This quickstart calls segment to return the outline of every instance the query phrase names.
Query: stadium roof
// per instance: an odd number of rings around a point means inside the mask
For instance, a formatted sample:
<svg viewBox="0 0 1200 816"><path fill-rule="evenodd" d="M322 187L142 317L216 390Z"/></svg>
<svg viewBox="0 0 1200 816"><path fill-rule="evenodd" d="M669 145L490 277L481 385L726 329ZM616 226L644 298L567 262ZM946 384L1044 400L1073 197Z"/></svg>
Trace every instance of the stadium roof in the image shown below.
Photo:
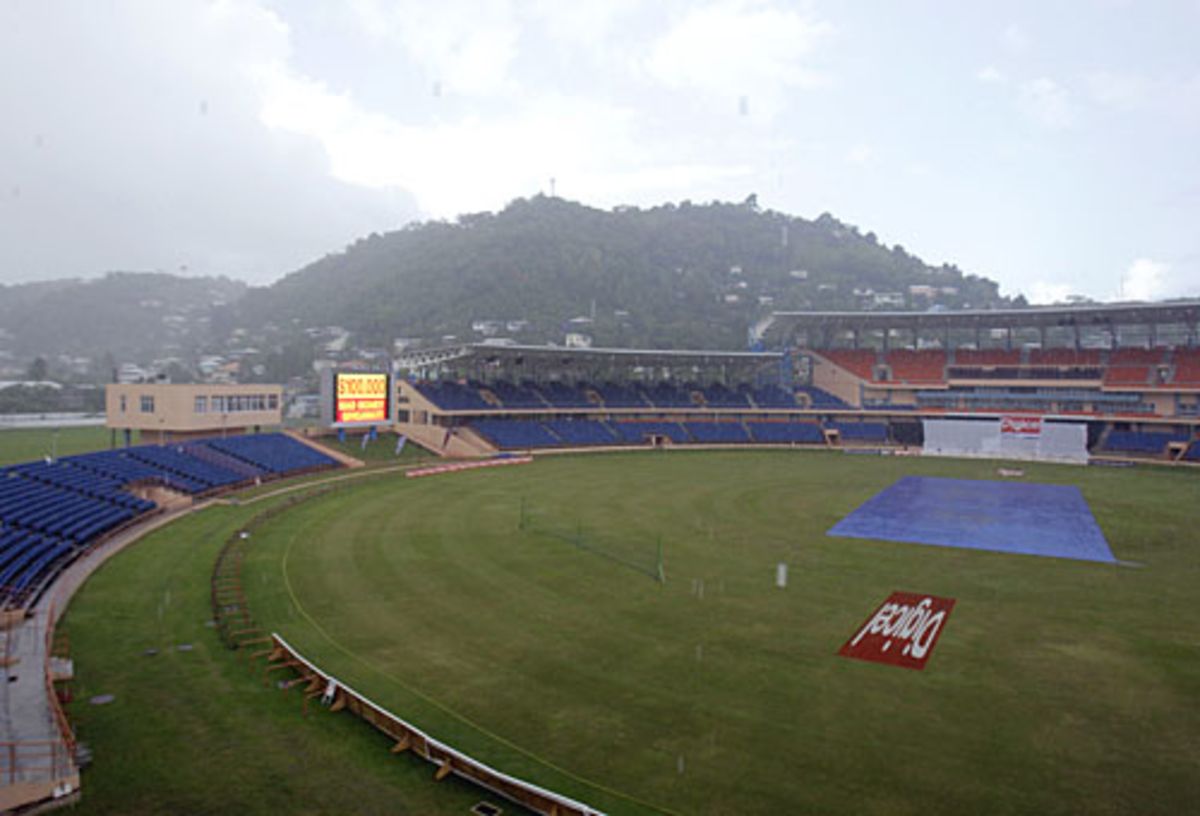
<svg viewBox="0 0 1200 816"><path fill-rule="evenodd" d="M1194 330L1200 319L1200 300L1153 304L1140 303L1008 309L916 312L876 311L859 311L821 312L811 311L775 312L754 328L758 338L773 330L787 334L802 330L825 332L844 330L863 331L867 330L940 331L951 329L1004 329L1057 327L1074 328L1097 327L1109 328L1120 325L1185 325Z"/></svg>
<svg viewBox="0 0 1200 816"><path fill-rule="evenodd" d="M444 364L470 357L512 361L525 360L545 362L556 361L565 364L609 361L623 365L714 365L777 362L781 357L781 352L759 352L708 350L681 350L598 348L582 348L534 345L467 343L430 349L404 352L395 359L397 369L417 369Z"/></svg>

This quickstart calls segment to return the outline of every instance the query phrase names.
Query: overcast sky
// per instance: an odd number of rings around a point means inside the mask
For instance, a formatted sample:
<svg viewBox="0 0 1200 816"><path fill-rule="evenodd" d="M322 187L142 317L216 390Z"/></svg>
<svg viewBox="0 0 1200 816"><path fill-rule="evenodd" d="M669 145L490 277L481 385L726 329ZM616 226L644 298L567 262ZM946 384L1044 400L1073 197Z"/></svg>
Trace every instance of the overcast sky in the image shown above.
<svg viewBox="0 0 1200 816"><path fill-rule="evenodd" d="M391 230L414 218L451 218L545 190L595 206L758 197L762 206L811 218L827 211L937 264L946 261L999 280L1003 291L1045 302L1075 292L1102 299L1200 295L1200 2L864 2L539 0L529 2L245 0L0 0L0 281L11 282L131 269L230 275L263 284L373 231Z"/></svg>

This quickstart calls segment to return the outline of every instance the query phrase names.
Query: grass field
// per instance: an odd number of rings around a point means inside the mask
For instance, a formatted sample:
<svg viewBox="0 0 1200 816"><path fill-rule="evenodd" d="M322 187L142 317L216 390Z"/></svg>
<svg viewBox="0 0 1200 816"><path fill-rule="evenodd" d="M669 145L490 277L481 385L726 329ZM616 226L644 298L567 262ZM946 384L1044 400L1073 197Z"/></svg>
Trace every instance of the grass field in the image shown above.
<svg viewBox="0 0 1200 816"><path fill-rule="evenodd" d="M214 561L223 541L252 515L271 505L269 500L254 507L212 507L154 533L106 564L75 597L61 628L68 634L76 669L75 700L68 709L81 740L94 752L94 764L83 772L83 801L71 812L109 814L209 813L267 814L286 813L462 814L482 797L478 791L457 782L433 784L429 766L413 758L390 756L388 742L350 719L331 716L302 717L298 692L286 695L261 683L261 661L254 676L237 654L224 648L210 626L209 582ZM95 707L86 701L96 694L115 694L113 703ZM180 644L192 644L190 652L176 649ZM145 656L146 649L158 649L156 657Z"/></svg>
<svg viewBox="0 0 1200 816"><path fill-rule="evenodd" d="M0 466L39 460L48 455L64 456L106 449L110 446L110 431L102 426L55 428L24 428L0 430Z"/></svg>
<svg viewBox="0 0 1200 816"><path fill-rule="evenodd" d="M619 454L551 458L526 466L414 480L385 476L301 505L255 532L246 575L255 615L320 665L427 730L502 768L615 813L1182 813L1200 801L1200 668L1192 616L1200 571L1195 530L1200 519L1198 474L1160 469L1115 470L1026 465L1027 480L1080 485L1118 558L1143 565L1130 567L827 537L824 531L863 501L905 474L994 479L996 463L746 451L725 453ZM893 589L955 597L958 603L926 672L917 672L838 658L837 649ZM665 543L667 584L556 537L518 529L522 499L536 505L543 524L586 532L635 554ZM249 693L230 670L209 679L236 696ZM773 588L774 565L783 560L792 567L787 590ZM126 642L115 625L95 643Z"/></svg>

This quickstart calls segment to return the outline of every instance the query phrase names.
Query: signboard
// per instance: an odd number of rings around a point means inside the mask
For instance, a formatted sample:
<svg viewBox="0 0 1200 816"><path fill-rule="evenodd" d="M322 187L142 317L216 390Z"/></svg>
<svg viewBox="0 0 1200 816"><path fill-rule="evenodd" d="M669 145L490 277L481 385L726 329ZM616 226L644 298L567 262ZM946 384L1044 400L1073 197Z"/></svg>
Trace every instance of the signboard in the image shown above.
<svg viewBox="0 0 1200 816"><path fill-rule="evenodd" d="M1040 435L1042 428L1042 418L1038 416L1004 415L1001 419L1000 434L1011 434L1026 437L1035 437Z"/></svg>
<svg viewBox="0 0 1200 816"><path fill-rule="evenodd" d="M362 373L336 372L333 378L333 415L335 424L386 424L390 422L389 375L382 373Z"/></svg>
<svg viewBox="0 0 1200 816"><path fill-rule="evenodd" d="M923 670L934 648L947 619L955 604L955 600L926 595L894 591L864 623L851 639L842 646L838 653L842 656L919 670Z"/></svg>

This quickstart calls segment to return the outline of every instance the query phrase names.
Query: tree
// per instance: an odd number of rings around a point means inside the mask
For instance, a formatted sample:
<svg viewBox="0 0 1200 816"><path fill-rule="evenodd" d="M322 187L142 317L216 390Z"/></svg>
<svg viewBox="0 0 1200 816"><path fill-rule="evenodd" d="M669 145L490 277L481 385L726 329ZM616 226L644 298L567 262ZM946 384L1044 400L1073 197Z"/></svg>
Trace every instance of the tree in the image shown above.
<svg viewBox="0 0 1200 816"><path fill-rule="evenodd" d="M48 366L46 360L42 357L38 355L33 361L28 368L26 374L27 379L33 381L41 381L46 379L48 371Z"/></svg>

